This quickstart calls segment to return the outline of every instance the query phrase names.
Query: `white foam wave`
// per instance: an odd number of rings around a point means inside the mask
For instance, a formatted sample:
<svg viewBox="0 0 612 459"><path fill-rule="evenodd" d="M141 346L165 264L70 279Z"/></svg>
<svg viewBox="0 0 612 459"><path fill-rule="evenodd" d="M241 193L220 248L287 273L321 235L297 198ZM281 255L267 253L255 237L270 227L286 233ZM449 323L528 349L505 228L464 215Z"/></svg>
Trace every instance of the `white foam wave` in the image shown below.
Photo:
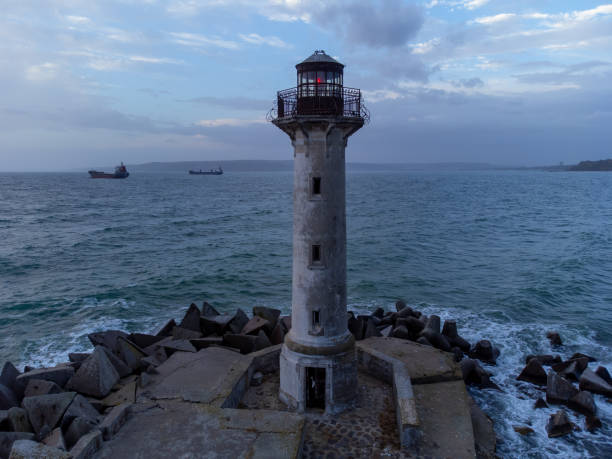
<svg viewBox="0 0 612 459"><path fill-rule="evenodd" d="M603 428L593 434L584 430L584 416L574 414L571 410L566 409L571 421L582 429L566 437L549 439L545 430L550 415L564 407L555 404L545 409L533 409L534 402L540 396L545 398L545 392L533 385L515 380L525 364L525 357L530 354L559 354L565 359L578 351L594 357L599 360L589 365L596 368L599 364L611 369L612 355L610 348L595 341L595 333L582 331L565 324L519 323L495 319L501 315L491 310L486 315L449 308L444 308L433 305L413 305L427 315L438 314L442 320L455 319L461 336L473 343L481 339L487 339L500 348L501 354L496 365L482 365L493 374L492 378L504 391L469 389L481 408L493 419L499 440L498 451L501 457L516 458L595 458L612 456L612 405L599 395L595 396L599 416L604 424ZM553 349L546 338L546 332L552 330L559 331L565 344L561 348ZM529 426L535 431L532 435L523 436L514 431L514 426Z"/></svg>

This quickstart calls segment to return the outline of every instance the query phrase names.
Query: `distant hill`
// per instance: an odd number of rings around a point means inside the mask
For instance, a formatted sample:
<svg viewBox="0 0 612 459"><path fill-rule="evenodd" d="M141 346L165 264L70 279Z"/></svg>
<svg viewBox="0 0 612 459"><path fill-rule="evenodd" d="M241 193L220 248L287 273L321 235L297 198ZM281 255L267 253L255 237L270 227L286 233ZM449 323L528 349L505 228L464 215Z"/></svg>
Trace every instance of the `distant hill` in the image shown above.
<svg viewBox="0 0 612 459"><path fill-rule="evenodd" d="M168 162L155 162L132 165L127 165L128 170L132 172L186 172L191 169L200 170L216 169L219 165L227 172L289 171L293 170L293 160L232 160L230 161L190 161ZM405 170L440 171L438 170L451 171L486 170L502 169L502 167L481 163L369 163L347 162L347 171L384 171Z"/></svg>
<svg viewBox="0 0 612 459"><path fill-rule="evenodd" d="M604 159L606 160L592 161L583 161L576 165L569 168L569 170L574 171L612 171L612 159Z"/></svg>

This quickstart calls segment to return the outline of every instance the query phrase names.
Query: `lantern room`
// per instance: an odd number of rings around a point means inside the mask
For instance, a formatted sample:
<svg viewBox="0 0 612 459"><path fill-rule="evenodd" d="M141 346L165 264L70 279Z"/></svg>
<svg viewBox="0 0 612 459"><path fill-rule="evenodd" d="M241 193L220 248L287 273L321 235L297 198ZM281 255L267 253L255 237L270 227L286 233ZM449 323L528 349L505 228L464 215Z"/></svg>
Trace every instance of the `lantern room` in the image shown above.
<svg viewBox="0 0 612 459"><path fill-rule="evenodd" d="M343 107L342 97L343 93L343 71L344 65L329 56L322 50L316 50L313 54L302 62L296 65L297 73L297 115L342 115Z"/></svg>
<svg viewBox="0 0 612 459"><path fill-rule="evenodd" d="M362 103L361 93L359 89L343 87L343 72L344 66L321 50L316 50L313 54L303 61L296 65L297 73L297 83L296 87L278 91L276 105L268 114L268 120L288 120L298 117L331 117L358 118L365 122L369 119L369 114Z"/></svg>

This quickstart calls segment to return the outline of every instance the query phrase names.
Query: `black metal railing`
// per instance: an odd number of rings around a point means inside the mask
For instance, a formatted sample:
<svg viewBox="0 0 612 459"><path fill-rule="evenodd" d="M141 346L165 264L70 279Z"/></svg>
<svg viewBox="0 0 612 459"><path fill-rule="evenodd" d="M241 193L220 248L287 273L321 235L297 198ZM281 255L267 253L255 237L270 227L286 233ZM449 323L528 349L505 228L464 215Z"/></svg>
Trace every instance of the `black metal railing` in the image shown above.
<svg viewBox="0 0 612 459"><path fill-rule="evenodd" d="M320 84L305 84L278 92L275 106L267 115L268 120L283 119L299 116L339 116L353 118L362 118L365 122L369 122L369 113L364 105L360 89L341 87L336 85Z"/></svg>

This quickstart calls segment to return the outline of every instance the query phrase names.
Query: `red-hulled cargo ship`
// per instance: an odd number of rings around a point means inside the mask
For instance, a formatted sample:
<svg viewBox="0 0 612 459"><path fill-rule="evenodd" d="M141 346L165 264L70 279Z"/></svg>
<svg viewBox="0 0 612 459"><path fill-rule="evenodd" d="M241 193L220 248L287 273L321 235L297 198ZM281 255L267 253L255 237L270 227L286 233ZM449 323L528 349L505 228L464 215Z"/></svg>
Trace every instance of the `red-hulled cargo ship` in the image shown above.
<svg viewBox="0 0 612 459"><path fill-rule="evenodd" d="M129 177L129 171L128 173L125 166L122 161L121 165L116 167L114 173L109 173L101 172L93 170L88 171L92 179L93 178L100 178L121 179Z"/></svg>

